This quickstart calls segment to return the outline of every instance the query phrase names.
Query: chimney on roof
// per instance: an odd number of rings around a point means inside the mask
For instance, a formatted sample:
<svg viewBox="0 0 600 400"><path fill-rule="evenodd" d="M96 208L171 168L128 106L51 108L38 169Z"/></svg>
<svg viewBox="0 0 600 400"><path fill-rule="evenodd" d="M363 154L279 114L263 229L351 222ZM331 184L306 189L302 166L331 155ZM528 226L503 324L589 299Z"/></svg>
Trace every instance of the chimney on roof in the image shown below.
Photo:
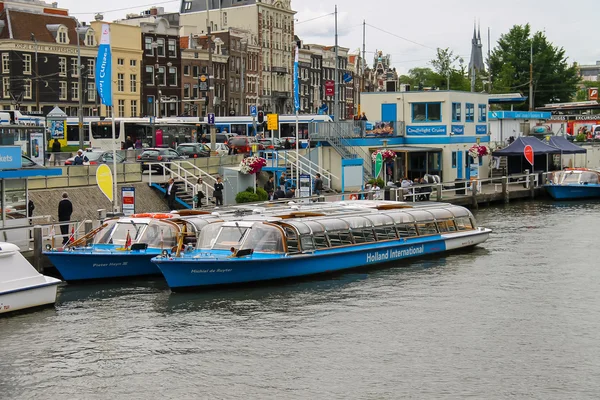
<svg viewBox="0 0 600 400"><path fill-rule="evenodd" d="M58 2L54 2L50 5L52 5L52 8L58 8Z"/></svg>

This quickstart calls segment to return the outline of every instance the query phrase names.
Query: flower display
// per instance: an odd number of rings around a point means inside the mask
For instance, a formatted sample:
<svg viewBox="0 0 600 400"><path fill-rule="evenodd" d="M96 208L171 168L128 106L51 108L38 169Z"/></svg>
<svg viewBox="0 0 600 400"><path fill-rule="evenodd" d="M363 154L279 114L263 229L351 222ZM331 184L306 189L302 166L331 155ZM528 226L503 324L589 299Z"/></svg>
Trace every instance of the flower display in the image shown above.
<svg viewBox="0 0 600 400"><path fill-rule="evenodd" d="M373 162L375 162L377 157L377 155L381 153L383 161L386 161L393 160L397 157L396 152L395 152L391 150L376 150L376 151L372 153L372 158Z"/></svg>
<svg viewBox="0 0 600 400"><path fill-rule="evenodd" d="M470 156L475 159L479 157L487 156L490 152L488 148L486 147L487 146L474 144L468 151L469 156Z"/></svg>
<svg viewBox="0 0 600 400"><path fill-rule="evenodd" d="M240 171L244 174L255 174L261 171L262 168L267 165L266 159L261 157L256 156L252 156L243 159L240 164Z"/></svg>

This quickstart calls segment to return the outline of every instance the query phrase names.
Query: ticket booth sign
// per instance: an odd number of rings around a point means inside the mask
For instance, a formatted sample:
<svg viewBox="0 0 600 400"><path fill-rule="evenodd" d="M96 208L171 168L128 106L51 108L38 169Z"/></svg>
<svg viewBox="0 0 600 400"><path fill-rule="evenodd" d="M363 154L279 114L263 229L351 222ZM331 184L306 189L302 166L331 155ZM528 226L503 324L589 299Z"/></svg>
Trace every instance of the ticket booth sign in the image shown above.
<svg viewBox="0 0 600 400"><path fill-rule="evenodd" d="M135 187L123 187L121 192L122 196L122 211L125 216L129 216L135 214Z"/></svg>

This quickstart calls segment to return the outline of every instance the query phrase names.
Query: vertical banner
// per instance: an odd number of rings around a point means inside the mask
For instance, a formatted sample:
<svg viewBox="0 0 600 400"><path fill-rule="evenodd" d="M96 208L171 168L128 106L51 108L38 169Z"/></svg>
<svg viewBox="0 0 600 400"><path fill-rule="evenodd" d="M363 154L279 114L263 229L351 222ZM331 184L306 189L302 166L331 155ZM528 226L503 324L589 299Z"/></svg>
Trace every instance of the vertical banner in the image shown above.
<svg viewBox="0 0 600 400"><path fill-rule="evenodd" d="M102 193L109 199L109 201L113 202L114 189L113 186L113 176L110 169L107 164L102 164L97 168L96 172L96 176L97 184Z"/></svg>
<svg viewBox="0 0 600 400"><path fill-rule="evenodd" d="M295 56L293 69L294 77L293 85L294 89L294 101L295 111L298 112L300 108L299 93L299 48L297 45L295 51Z"/></svg>
<svg viewBox="0 0 600 400"><path fill-rule="evenodd" d="M122 211L125 216L129 216L135 214L135 187L122 187L121 189L122 207Z"/></svg>
<svg viewBox="0 0 600 400"><path fill-rule="evenodd" d="M379 178L379 174L380 175L383 168L383 157L381 153L377 153L375 163L375 172L374 176L376 179Z"/></svg>
<svg viewBox="0 0 600 400"><path fill-rule="evenodd" d="M45 149L44 142L44 132L30 132L30 148L31 150L29 154L31 159L40 165L44 165L44 147Z"/></svg>
<svg viewBox="0 0 600 400"><path fill-rule="evenodd" d="M101 36L96 63L96 85L99 96L101 100L101 104L108 106L113 106L112 97L112 64L110 44L110 29L109 24L102 24L101 32Z"/></svg>

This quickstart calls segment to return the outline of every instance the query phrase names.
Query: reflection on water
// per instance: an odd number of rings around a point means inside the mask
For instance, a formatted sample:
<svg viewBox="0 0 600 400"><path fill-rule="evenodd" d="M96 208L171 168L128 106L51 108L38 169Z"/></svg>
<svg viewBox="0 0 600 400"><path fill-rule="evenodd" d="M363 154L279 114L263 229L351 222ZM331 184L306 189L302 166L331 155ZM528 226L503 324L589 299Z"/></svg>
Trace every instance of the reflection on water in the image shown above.
<svg viewBox="0 0 600 400"><path fill-rule="evenodd" d="M162 279L62 286L56 308L0 319L0 386L3 399L74 398L94 399L115 398L142 399L165 398L291 399L320 398L542 398L546 399L595 398L600 389L596 376L600 373L600 292L599 247L595 245L600 208L599 202L523 202L476 211L480 225L495 229L489 241L473 250L308 279L188 293L171 293Z"/></svg>

